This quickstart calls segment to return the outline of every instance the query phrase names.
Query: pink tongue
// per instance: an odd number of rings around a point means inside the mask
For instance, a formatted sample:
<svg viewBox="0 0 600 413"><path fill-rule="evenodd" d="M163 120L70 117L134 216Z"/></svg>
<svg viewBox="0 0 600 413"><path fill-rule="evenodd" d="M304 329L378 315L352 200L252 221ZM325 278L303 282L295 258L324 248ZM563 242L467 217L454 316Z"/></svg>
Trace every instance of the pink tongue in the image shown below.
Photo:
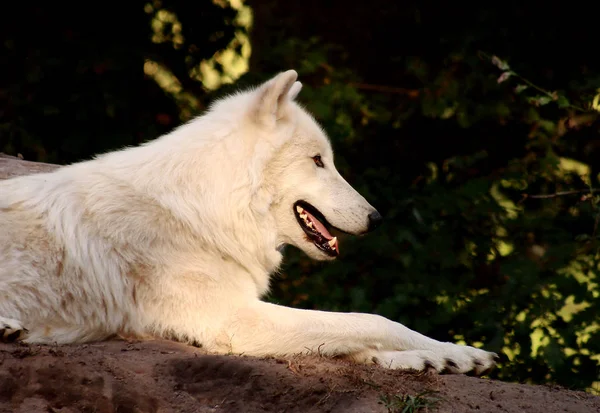
<svg viewBox="0 0 600 413"><path fill-rule="evenodd" d="M322 223L307 211L305 210L304 209L304 213L306 213L318 232L320 232L327 240L331 240L333 237L328 231Z"/></svg>

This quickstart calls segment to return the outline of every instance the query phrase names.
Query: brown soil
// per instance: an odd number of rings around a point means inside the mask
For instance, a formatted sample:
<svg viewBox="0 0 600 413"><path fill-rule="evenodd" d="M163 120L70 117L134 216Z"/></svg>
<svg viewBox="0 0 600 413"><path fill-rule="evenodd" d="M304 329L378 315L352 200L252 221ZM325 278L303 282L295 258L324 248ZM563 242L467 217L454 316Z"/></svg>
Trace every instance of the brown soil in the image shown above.
<svg viewBox="0 0 600 413"><path fill-rule="evenodd" d="M18 158L10 156L0 152L0 179L6 179L22 175L46 172L52 171L58 168L60 166L56 165L43 163L39 163L22 160Z"/></svg>
<svg viewBox="0 0 600 413"><path fill-rule="evenodd" d="M362 413L391 411L380 400L381 396L416 395L425 391L438 392L429 396L441 399L436 407L421 411L454 412L541 412L600 412L600 398L589 394L552 387L514 384L458 375L439 376L431 373L418 374L387 370L374 366L355 365L344 362L317 357L296 357L288 359L261 359L248 357L208 355L200 349L183 344L162 340L138 342L117 340L86 345L50 346L15 344L0 344L0 412L38 413L59 412L64 413L87 412L92 413L191 412L327 412Z"/></svg>

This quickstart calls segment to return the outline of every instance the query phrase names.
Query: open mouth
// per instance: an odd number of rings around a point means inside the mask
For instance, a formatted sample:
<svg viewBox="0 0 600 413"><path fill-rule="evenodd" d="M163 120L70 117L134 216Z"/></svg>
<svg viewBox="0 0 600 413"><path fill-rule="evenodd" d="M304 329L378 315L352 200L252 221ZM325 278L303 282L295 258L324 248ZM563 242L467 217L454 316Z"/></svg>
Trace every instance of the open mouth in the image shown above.
<svg viewBox="0 0 600 413"><path fill-rule="evenodd" d="M294 205L294 214L300 226L306 234L308 238L315 246L328 255L336 258L339 254L339 248L337 238L331 235L327 227L332 228L323 215L316 208L304 201L297 201Z"/></svg>

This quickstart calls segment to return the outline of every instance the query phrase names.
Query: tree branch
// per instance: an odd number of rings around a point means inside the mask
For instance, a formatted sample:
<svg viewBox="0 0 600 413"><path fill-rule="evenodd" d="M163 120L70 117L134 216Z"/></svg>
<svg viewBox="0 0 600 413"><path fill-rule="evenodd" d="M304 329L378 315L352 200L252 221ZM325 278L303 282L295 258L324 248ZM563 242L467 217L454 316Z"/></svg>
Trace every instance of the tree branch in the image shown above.
<svg viewBox="0 0 600 413"><path fill-rule="evenodd" d="M356 88L356 89L373 91L377 92L395 94L401 94L406 95L412 98L418 97L422 90L415 89L411 89L389 86L385 85L381 85L362 83L357 83L353 82L348 85Z"/></svg>
<svg viewBox="0 0 600 413"><path fill-rule="evenodd" d="M543 194L531 195L524 193L522 194L523 200L530 198L537 199L545 199L554 198L562 196L566 196L570 195L590 193L595 193L600 192L600 189L581 189L583 190L578 190L562 191L551 194Z"/></svg>

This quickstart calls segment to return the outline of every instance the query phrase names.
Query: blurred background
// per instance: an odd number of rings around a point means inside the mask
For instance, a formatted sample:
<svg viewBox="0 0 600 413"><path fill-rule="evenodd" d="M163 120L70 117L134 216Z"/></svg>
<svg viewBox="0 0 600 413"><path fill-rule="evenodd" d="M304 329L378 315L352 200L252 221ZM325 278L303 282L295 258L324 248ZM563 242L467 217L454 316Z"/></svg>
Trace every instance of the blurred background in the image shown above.
<svg viewBox="0 0 600 413"><path fill-rule="evenodd" d="M378 313L435 338L474 344L506 355L493 376L502 380L554 384L600 393L599 193L600 151L600 68L597 15L590 6L536 1L470 2L305 0L301 1L249 0L108 0L101 2L5 2L1 7L0 42L0 151L30 160L63 164L89 159L92 155L153 139L201 113L217 97L264 80L285 69L296 68L305 87L298 100L314 114L333 140L338 169L385 217L384 225L367 237L341 239L342 255L335 263L315 263L291 248L268 300L297 307Z"/></svg>

